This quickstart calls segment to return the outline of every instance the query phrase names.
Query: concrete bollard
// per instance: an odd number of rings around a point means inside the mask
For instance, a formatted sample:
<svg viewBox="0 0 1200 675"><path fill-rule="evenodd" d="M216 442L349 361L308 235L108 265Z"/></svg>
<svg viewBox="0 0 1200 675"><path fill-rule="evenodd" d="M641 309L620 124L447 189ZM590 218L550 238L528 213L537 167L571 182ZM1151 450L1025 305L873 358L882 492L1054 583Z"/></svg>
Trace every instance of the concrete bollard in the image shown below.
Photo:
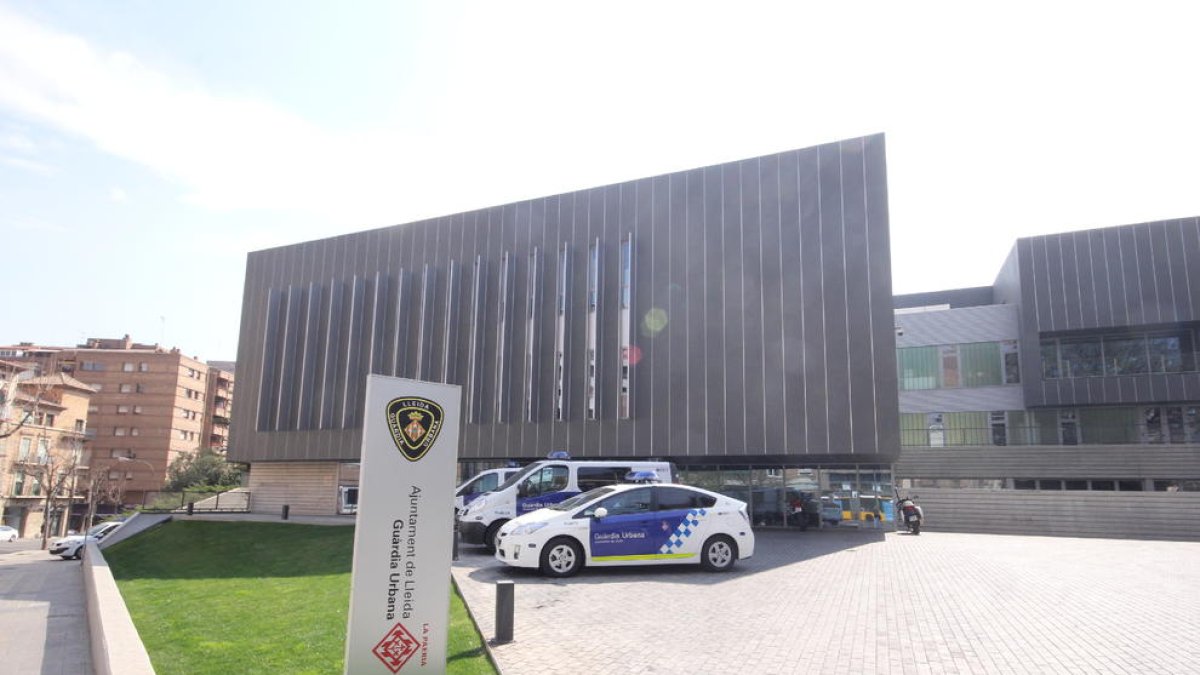
<svg viewBox="0 0 1200 675"><path fill-rule="evenodd" d="M290 505L286 504L282 505L281 518L283 520L288 520L289 518Z"/></svg>
<svg viewBox="0 0 1200 675"><path fill-rule="evenodd" d="M192 516L194 512L194 502L188 502L187 504L187 508L186 512L188 516Z"/></svg>
<svg viewBox="0 0 1200 675"><path fill-rule="evenodd" d="M454 513L452 543L452 561L459 561L460 535L460 531L458 517L458 512L457 508L454 508Z"/></svg>
<svg viewBox="0 0 1200 675"><path fill-rule="evenodd" d="M515 583L509 579L496 582L496 602L495 625L496 634L494 640L496 644L511 642L513 638L515 599Z"/></svg>

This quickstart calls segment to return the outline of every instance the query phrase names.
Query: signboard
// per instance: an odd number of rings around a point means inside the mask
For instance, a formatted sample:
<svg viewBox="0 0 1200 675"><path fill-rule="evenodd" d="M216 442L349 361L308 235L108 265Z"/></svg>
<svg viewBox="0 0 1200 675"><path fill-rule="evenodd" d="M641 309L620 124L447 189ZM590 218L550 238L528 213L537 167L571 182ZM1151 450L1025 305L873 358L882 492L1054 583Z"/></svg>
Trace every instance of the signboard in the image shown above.
<svg viewBox="0 0 1200 675"><path fill-rule="evenodd" d="M356 674L445 673L452 545L454 472L458 448L461 392L458 386L372 375L367 380L359 491L344 672Z"/></svg>

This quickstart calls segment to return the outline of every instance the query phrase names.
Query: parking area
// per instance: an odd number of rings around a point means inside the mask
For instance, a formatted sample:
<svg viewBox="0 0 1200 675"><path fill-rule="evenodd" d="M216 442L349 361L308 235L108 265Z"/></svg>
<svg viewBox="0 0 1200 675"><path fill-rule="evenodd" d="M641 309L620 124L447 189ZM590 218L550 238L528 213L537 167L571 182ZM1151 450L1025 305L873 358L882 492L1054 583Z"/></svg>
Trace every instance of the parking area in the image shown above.
<svg viewBox="0 0 1200 675"><path fill-rule="evenodd" d="M528 571L510 569L476 548L464 547L452 573L487 639L494 636L495 581L506 579L516 582L515 641L492 647L498 663L506 675L561 673L968 673L1200 673L1200 543L1012 536L927 532L918 537L884 530L833 529L807 532L759 531L757 555L726 574L710 574L693 567L589 569L568 580L550 580Z"/></svg>

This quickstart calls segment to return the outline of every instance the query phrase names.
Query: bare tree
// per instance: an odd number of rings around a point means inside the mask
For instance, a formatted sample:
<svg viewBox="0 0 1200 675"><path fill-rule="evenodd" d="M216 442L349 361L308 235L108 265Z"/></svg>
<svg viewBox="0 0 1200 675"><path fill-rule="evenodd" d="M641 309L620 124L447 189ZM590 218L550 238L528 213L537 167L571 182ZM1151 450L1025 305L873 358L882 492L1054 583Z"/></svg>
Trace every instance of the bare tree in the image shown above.
<svg viewBox="0 0 1200 675"><path fill-rule="evenodd" d="M107 467L94 467L88 472L85 484L87 494L87 509L83 524L85 530L91 527L100 504L119 504L123 495L124 481L117 481L109 477Z"/></svg>
<svg viewBox="0 0 1200 675"><path fill-rule="evenodd" d="M44 491L43 501L45 518L42 529L42 548L46 549L51 533L51 518L64 499L63 491L77 478L76 472L81 467L82 457L82 444L75 439L63 437L56 447L50 447L48 443L43 443L44 438L39 438L38 452L34 455L18 459L16 465ZM67 498L67 509L69 509L71 499Z"/></svg>
<svg viewBox="0 0 1200 675"><path fill-rule="evenodd" d="M12 379L0 382L0 440L15 434L28 424L34 417L40 405L44 387L38 387L32 402L18 403L17 399L21 396L21 383L36 377L36 372L32 370L18 372ZM17 415L13 414L15 408Z"/></svg>

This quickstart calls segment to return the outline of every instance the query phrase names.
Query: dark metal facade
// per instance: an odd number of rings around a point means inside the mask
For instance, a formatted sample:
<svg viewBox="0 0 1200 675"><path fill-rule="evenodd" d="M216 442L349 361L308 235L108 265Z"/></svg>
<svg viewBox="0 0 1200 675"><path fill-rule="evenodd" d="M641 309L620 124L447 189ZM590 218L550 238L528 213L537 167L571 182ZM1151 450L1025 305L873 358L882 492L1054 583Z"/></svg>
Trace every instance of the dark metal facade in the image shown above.
<svg viewBox="0 0 1200 675"><path fill-rule="evenodd" d="M879 135L252 253L247 267L230 456L239 461L354 460L359 455L365 375L375 373L461 384L465 398L461 459L532 458L563 448L578 457L667 457L683 464L888 462L899 454L899 439L884 144Z"/></svg>
<svg viewBox="0 0 1200 675"><path fill-rule="evenodd" d="M1200 400L1200 373L1189 372L1079 378L1045 379L1041 373L1039 345L1042 338L1142 330L1149 331L1200 321L1200 218L1187 218L1019 239L996 284L997 300L1021 304L1021 373L1026 404L1033 407Z"/></svg>

